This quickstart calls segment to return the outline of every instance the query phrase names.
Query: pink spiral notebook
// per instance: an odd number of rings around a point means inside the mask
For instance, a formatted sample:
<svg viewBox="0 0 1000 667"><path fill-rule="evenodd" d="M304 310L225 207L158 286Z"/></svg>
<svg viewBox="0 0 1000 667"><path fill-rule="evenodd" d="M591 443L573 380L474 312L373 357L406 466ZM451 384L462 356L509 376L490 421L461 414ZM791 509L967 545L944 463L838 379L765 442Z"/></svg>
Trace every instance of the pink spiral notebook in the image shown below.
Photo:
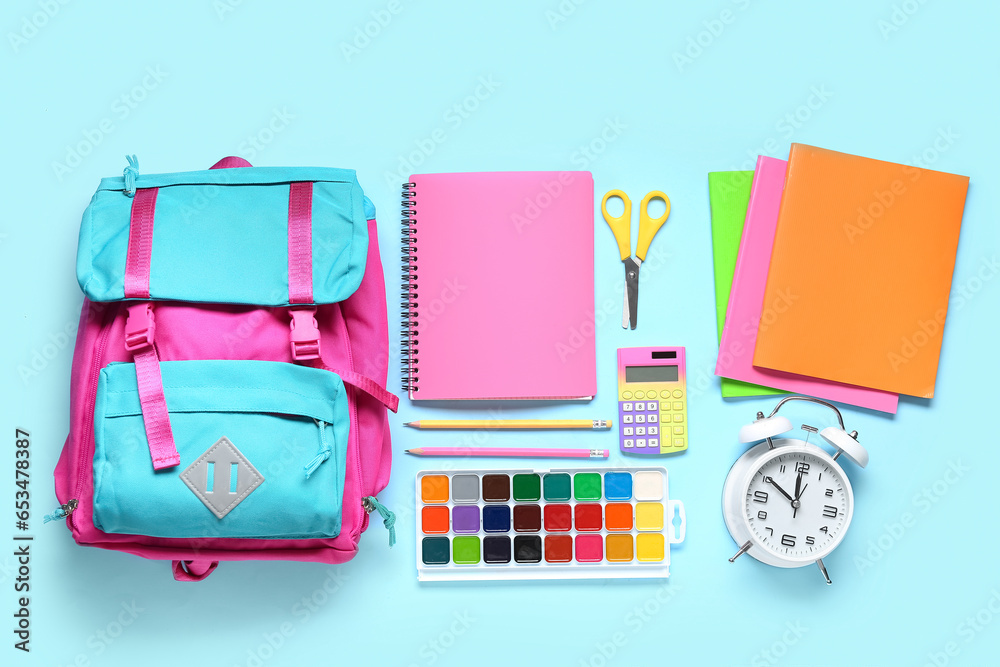
<svg viewBox="0 0 1000 667"><path fill-rule="evenodd" d="M785 181L786 161L761 155L757 162L720 346L716 375L895 414L899 396L893 393L753 366L753 357L759 330L765 330L785 312L794 307L798 296L791 292L777 295L772 303L764 304L765 290L778 221L778 215Z"/></svg>
<svg viewBox="0 0 1000 667"><path fill-rule="evenodd" d="M403 188L402 386L413 400L517 399L550 400L589 400L596 394L596 357L594 315L594 213L593 180L590 172L518 172L415 174Z"/></svg>

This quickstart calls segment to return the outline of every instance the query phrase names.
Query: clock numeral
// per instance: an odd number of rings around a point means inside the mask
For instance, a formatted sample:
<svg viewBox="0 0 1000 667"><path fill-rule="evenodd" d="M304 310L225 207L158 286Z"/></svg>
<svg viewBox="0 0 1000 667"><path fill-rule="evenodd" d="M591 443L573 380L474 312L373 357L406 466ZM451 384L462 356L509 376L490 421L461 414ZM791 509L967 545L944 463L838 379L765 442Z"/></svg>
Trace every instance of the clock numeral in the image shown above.
<svg viewBox="0 0 1000 667"><path fill-rule="evenodd" d="M798 462L795 469L796 473L800 472L807 475L810 468L810 464L805 462Z"/></svg>
<svg viewBox="0 0 1000 667"><path fill-rule="evenodd" d="M819 529L821 532L828 533L828 527L826 526L824 526Z"/></svg>
<svg viewBox="0 0 1000 667"><path fill-rule="evenodd" d="M767 512L765 511L758 511L757 517L761 520L766 520L767 516Z"/></svg>
<svg viewBox="0 0 1000 667"><path fill-rule="evenodd" d="M779 472L784 473L786 469L786 467L783 463L781 466L780 464Z"/></svg>
<svg viewBox="0 0 1000 667"><path fill-rule="evenodd" d="M822 477L822 473L819 473L819 475L817 479L817 481L821 481Z"/></svg>
<svg viewBox="0 0 1000 667"><path fill-rule="evenodd" d="M768 500L768 493L760 490L754 492L754 501L760 503L766 503Z"/></svg>
<svg viewBox="0 0 1000 667"><path fill-rule="evenodd" d="M827 497L833 497L833 490L832 488L828 488L827 490L826 488L825 495Z"/></svg>
<svg viewBox="0 0 1000 667"><path fill-rule="evenodd" d="M834 518L837 516L838 512L837 508L829 505L825 505L823 511L823 516L827 518Z"/></svg>
<svg viewBox="0 0 1000 667"><path fill-rule="evenodd" d="M795 536L786 534L784 534L781 539L781 545L789 547L795 547Z"/></svg>
<svg viewBox="0 0 1000 667"><path fill-rule="evenodd" d="M770 531L770 536L773 536L774 534L773 528L764 526L766 530Z"/></svg>
<svg viewBox="0 0 1000 667"><path fill-rule="evenodd" d="M806 544L809 545L814 545L815 541L814 537L810 536L806 536Z"/></svg>

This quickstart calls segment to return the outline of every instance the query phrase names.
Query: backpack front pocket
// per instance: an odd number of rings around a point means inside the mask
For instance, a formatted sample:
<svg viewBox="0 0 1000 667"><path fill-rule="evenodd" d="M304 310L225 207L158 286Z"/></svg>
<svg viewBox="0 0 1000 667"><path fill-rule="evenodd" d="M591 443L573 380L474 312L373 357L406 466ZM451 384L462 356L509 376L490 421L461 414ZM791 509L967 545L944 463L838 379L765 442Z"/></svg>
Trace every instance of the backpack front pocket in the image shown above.
<svg viewBox="0 0 1000 667"><path fill-rule="evenodd" d="M101 370L95 407L94 524L104 532L175 538L330 538L340 534L350 418L344 384L335 373L281 362L208 360L204 361L167 361L160 363L164 392L180 466L153 471L137 386L136 371L133 363L112 363Z"/></svg>

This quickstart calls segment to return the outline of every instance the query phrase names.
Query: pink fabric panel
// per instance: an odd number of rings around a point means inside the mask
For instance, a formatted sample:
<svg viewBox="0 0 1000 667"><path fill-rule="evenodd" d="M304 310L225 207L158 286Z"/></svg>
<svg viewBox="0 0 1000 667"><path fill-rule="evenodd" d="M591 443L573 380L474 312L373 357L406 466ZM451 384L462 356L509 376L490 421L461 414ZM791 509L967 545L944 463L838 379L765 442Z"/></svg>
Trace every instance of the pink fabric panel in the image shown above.
<svg viewBox="0 0 1000 667"><path fill-rule="evenodd" d="M385 284L378 242L377 222L373 219L368 221L369 249L363 282L353 296L341 304L345 333L350 336L351 364L355 371L385 386L388 372L388 321L383 315L387 309ZM360 448L361 467L367 476L363 485L364 495L376 495L389 483L391 464L391 438L386 411L378 402L356 391L356 424L359 432L366 434L365 441L357 443ZM335 360L329 357L324 349L324 362L335 367Z"/></svg>

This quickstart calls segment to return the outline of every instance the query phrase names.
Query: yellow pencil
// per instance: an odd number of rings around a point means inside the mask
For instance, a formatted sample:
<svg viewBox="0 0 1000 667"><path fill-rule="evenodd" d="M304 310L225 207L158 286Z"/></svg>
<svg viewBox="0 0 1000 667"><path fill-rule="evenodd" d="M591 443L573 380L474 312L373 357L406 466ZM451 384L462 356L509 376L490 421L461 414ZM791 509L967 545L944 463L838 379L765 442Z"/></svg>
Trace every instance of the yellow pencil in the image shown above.
<svg viewBox="0 0 1000 667"><path fill-rule="evenodd" d="M593 419L550 420L546 419L515 419L511 420L493 419L485 420L422 420L404 423L404 426L420 429L484 429L489 430L498 429L580 429L603 430L612 428L613 420Z"/></svg>

